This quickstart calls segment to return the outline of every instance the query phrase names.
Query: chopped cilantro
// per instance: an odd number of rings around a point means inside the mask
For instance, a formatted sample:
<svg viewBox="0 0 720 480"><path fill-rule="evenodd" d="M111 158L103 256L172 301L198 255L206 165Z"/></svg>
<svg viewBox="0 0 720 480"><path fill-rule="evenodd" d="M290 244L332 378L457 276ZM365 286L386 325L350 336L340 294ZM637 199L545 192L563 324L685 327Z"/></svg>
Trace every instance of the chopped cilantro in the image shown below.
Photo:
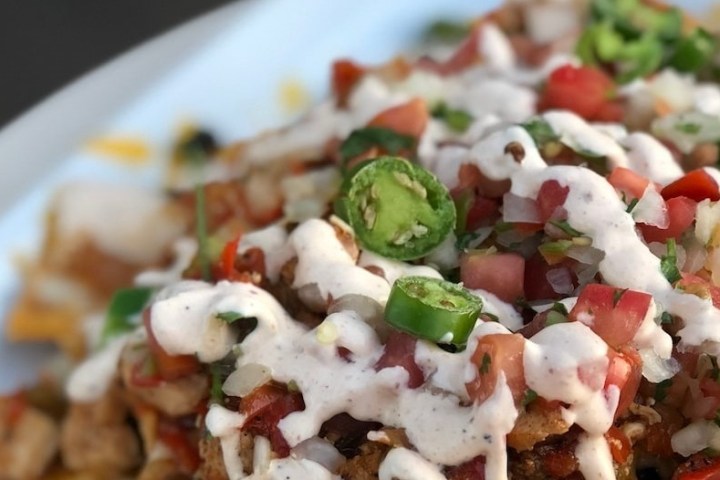
<svg viewBox="0 0 720 480"><path fill-rule="evenodd" d="M235 311L228 311L224 312L216 313L216 317L223 321L227 323L232 323L240 319L245 317L245 316Z"/></svg>
<svg viewBox="0 0 720 480"><path fill-rule="evenodd" d="M563 314L554 310L550 310L547 314L545 325L546 327L557 324L562 323L567 323L568 321L567 317Z"/></svg>
<svg viewBox="0 0 720 480"><path fill-rule="evenodd" d="M536 117L520 125L520 126L524 128L532 138L538 148L548 143L559 141L560 136L555 133L549 123L540 117Z"/></svg>
<svg viewBox="0 0 720 480"><path fill-rule="evenodd" d="M627 205L626 212L627 213L631 213L638 203L639 201L638 197L631 200L631 202Z"/></svg>
<svg viewBox="0 0 720 480"><path fill-rule="evenodd" d="M488 353L484 353L479 370L480 374L486 374L489 372L491 363L492 363L492 359Z"/></svg>
<svg viewBox="0 0 720 480"><path fill-rule="evenodd" d="M366 152L373 147L378 147L385 151L387 154L394 155L398 154L401 150L411 149L415 146L416 140L411 136L400 134L391 129L380 127L367 127L360 129L354 130L341 145L340 150L344 166L352 159Z"/></svg>
<svg viewBox="0 0 720 480"><path fill-rule="evenodd" d="M522 406L526 406L531 403L538 398L538 393L533 390L529 388L525 391L522 401Z"/></svg>
<svg viewBox="0 0 720 480"><path fill-rule="evenodd" d="M464 22L459 22L442 19L434 22L429 25L423 36L425 41L443 43L456 43L462 40L471 33L471 25Z"/></svg>
<svg viewBox="0 0 720 480"><path fill-rule="evenodd" d="M667 251L666 255L661 257L661 261L660 265L661 271L667 280L672 284L676 282L682 278L679 271L677 264L676 249L675 240L671 238L667 242Z"/></svg>
<svg viewBox="0 0 720 480"><path fill-rule="evenodd" d="M553 307L552 305L551 310L561 314L562 315L567 316L569 313L566 307L563 303L559 302L554 302Z"/></svg>
<svg viewBox="0 0 720 480"><path fill-rule="evenodd" d="M568 235L572 237L579 237L583 235L583 233L571 227L567 221L568 220L557 220L553 221L548 222L558 228Z"/></svg>
<svg viewBox="0 0 720 480"><path fill-rule="evenodd" d="M680 122L673 127L680 132L691 135L694 135L700 132L702 128L700 124L689 122Z"/></svg>
<svg viewBox="0 0 720 480"><path fill-rule="evenodd" d="M106 317L101 337L103 344L114 337L133 330L138 326L139 322L134 321L134 317L140 314L146 305L152 293L152 289L148 288L128 288L118 290L114 293L107 311Z"/></svg>
<svg viewBox="0 0 720 480"><path fill-rule="evenodd" d="M668 390L672 384L672 379L667 379L658 383L655 388L654 399L658 402L664 401L667 396Z"/></svg>
<svg viewBox="0 0 720 480"><path fill-rule="evenodd" d="M447 126L452 130L459 133L464 133L474 120L474 117L466 111L461 109L454 109L447 106L444 102L440 102L432 109L431 114L433 117L444 121Z"/></svg>

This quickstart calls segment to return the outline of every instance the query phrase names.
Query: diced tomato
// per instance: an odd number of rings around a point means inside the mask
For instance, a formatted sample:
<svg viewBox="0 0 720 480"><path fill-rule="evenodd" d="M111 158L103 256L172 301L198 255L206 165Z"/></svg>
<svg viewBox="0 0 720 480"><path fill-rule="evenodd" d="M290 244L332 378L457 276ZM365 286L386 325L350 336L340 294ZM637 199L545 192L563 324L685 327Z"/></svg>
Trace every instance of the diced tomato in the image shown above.
<svg viewBox="0 0 720 480"><path fill-rule="evenodd" d="M446 474L447 480L485 480L485 457L479 456L457 466L448 468Z"/></svg>
<svg viewBox="0 0 720 480"><path fill-rule="evenodd" d="M231 277L235 270L235 260L237 256L238 247L241 239L241 235L238 235L236 238L226 243L221 254L219 262L220 271L222 275L222 277L227 279Z"/></svg>
<svg viewBox="0 0 720 480"><path fill-rule="evenodd" d="M529 301L542 300L554 300L561 299L564 295L556 292L548 280L547 275L549 271L560 268L566 269L567 273L572 277L574 288L577 284L577 277L568 266L566 261L551 265L550 266L540 253L536 253L526 261L525 265L524 286L525 299Z"/></svg>
<svg viewBox="0 0 720 480"><path fill-rule="evenodd" d="M471 362L477 367L477 377L466 385L468 393L474 401L482 402L491 396L495 389L499 373L503 372L516 404L520 402L524 395L527 387L525 380L523 361L525 338L519 334L490 334L479 339L478 344L471 358Z"/></svg>
<svg viewBox="0 0 720 480"><path fill-rule="evenodd" d="M632 446L629 439L625 433L617 427L611 426L609 430L605 434L606 439L613 459L616 463L621 465L626 463L632 451Z"/></svg>
<svg viewBox="0 0 720 480"><path fill-rule="evenodd" d="M484 225L487 220L495 219L499 217L499 205L497 201L492 199L486 198L479 195L475 195L467 214L466 225L466 231L473 231Z"/></svg>
<svg viewBox="0 0 720 480"><path fill-rule="evenodd" d="M642 361L637 351L631 347L623 347L619 350L608 349L608 355L609 361L607 374L604 387L606 390L612 385L620 388L620 395L615 413L615 419L627 411L636 396L642 376Z"/></svg>
<svg viewBox="0 0 720 480"><path fill-rule="evenodd" d="M687 173L682 177L666 186L662 189L661 194L666 200L671 198L683 196L698 202L707 199L714 201L720 200L720 193L717 182L711 175L701 168Z"/></svg>
<svg viewBox="0 0 720 480"><path fill-rule="evenodd" d="M699 453L692 456L682 464L676 471L672 480L720 480L720 457L714 457L708 456L702 453Z"/></svg>
<svg viewBox="0 0 720 480"><path fill-rule="evenodd" d="M184 428L176 423L168 421L161 421L158 426L158 437L170 451L174 458L183 470L189 473L195 473L201 463L197 439L193 437L193 429Z"/></svg>
<svg viewBox="0 0 720 480"><path fill-rule="evenodd" d="M460 262L460 277L465 287L471 289L482 289L492 293L504 301L513 302L524 295L523 284L525 269L525 259L520 255L513 253L504 253L484 254L470 253L461 255Z"/></svg>
<svg viewBox="0 0 720 480"><path fill-rule="evenodd" d="M615 347L625 344L633 338L638 330L650 307L652 296L646 293L629 290L625 290L602 284L587 284L580 293L576 304L569 314L570 320L579 321L587 325L610 346Z"/></svg>
<svg viewBox="0 0 720 480"><path fill-rule="evenodd" d="M642 176L630 169L622 167L615 167L607 177L607 181L617 190L624 194L626 201L633 199L641 199L646 189L652 183L647 178Z"/></svg>
<svg viewBox="0 0 720 480"><path fill-rule="evenodd" d="M510 190L510 180L494 180L489 178L482 173L477 166L470 164L462 164L458 171L458 185L455 189L462 189L471 188L476 189L480 196L494 199L504 197L502 196Z"/></svg>
<svg viewBox="0 0 720 480"><path fill-rule="evenodd" d="M408 102L388 109L378 114L369 122L368 126L381 127L391 129L398 133L418 138L420 138L426 127L429 116L426 104L424 100L420 98L414 98Z"/></svg>
<svg viewBox="0 0 720 480"><path fill-rule="evenodd" d="M669 223L667 229L661 229L657 227L643 224L637 224L646 242L666 242L667 239L672 238L678 240L681 235L690 228L695 218L697 206L697 202L689 198L682 196L670 198L666 201Z"/></svg>
<svg viewBox="0 0 720 480"><path fill-rule="evenodd" d="M551 73L539 100L538 110L562 109L569 110L588 120L592 120L608 116L607 104L614 91L614 85L612 79L599 69L587 66L577 67L567 64L558 68Z"/></svg>
<svg viewBox="0 0 720 480"><path fill-rule="evenodd" d="M347 59L341 59L334 62L332 66L332 91L336 99L338 106L344 107L347 103L348 98L355 85L356 85L366 72L365 68Z"/></svg>
<svg viewBox="0 0 720 480"><path fill-rule="evenodd" d="M480 55L478 49L480 30L481 26L479 25L474 28L470 34L460 45L449 59L443 62L439 62L429 57L423 57L418 61L417 66L422 69L429 70L438 74L445 76L457 74L470 67L474 64L480 61Z"/></svg>
<svg viewBox="0 0 720 480"><path fill-rule="evenodd" d="M194 355L171 355L166 352L158 342L151 328L151 309L146 309L143 313L143 321L148 337L148 346L158 374L161 379L166 380L174 380L200 371L201 367L200 363Z"/></svg>
<svg viewBox="0 0 720 480"><path fill-rule="evenodd" d="M409 388L416 388L420 386L424 383L424 373L417 364L414 357L417 343L417 339L405 333L397 331L393 331L388 338L385 346L383 354L376 364L375 369L379 371L385 368L390 368L399 366L405 369L409 375L408 384Z"/></svg>
<svg viewBox="0 0 720 480"><path fill-rule="evenodd" d="M246 416L246 420L242 428L243 431L247 431L255 435L261 435L269 439L275 453L282 457L289 455L290 447L278 427L279 421L293 412L303 410L305 406L302 396L299 392L289 392L284 385L273 383L267 383L256 388L252 392L241 399L240 412Z"/></svg>
<svg viewBox="0 0 720 480"><path fill-rule="evenodd" d="M552 218L557 218L556 211L563 206L569 193L569 187L560 185L556 180L549 180L542 183L538 193L537 200L538 208L543 224Z"/></svg>
<svg viewBox="0 0 720 480"><path fill-rule="evenodd" d="M599 122L608 122L612 123L617 122L621 122L625 116L625 107L620 101L610 101L601 105L600 107L594 116L593 120Z"/></svg>
<svg viewBox="0 0 720 480"><path fill-rule="evenodd" d="M715 379L708 377L703 377L700 381L699 385L703 398L701 402L700 399L692 399L693 404L690 414L693 418L704 418L710 420L714 419L718 410L720 407L720 385ZM684 413L688 413L684 409Z"/></svg>
<svg viewBox="0 0 720 480"><path fill-rule="evenodd" d="M720 308L720 287L715 286L707 280L695 275L681 272L682 278L676 285L676 288L686 291L688 293L694 294L702 298L710 298L712 301L715 308Z"/></svg>

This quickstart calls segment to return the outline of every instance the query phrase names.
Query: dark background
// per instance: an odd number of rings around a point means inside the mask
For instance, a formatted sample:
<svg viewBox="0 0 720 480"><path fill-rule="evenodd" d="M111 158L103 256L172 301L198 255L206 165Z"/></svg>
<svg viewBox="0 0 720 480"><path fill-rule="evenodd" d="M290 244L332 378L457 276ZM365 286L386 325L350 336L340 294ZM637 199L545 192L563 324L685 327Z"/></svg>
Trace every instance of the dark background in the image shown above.
<svg viewBox="0 0 720 480"><path fill-rule="evenodd" d="M51 93L86 72L134 46L187 20L230 2L230 0L0 0L0 128Z"/></svg>

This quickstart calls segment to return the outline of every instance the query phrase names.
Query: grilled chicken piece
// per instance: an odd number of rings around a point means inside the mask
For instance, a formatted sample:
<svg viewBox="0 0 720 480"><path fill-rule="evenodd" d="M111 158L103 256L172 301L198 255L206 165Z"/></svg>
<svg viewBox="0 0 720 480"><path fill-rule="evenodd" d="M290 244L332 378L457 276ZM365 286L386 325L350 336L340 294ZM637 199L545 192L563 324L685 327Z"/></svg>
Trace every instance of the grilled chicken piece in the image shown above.
<svg viewBox="0 0 720 480"><path fill-rule="evenodd" d="M134 431L126 422L128 410L122 398L120 388L116 384L100 400L90 403L80 403L72 404L62 426L61 441L61 449L64 465L73 470L86 470L108 472L107 477L112 472L125 472L139 466L142 459L139 439Z"/></svg>
<svg viewBox="0 0 720 480"><path fill-rule="evenodd" d="M0 477L4 480L26 480L38 478L43 474L57 454L60 434L58 426L49 416L32 407L23 406L21 411L11 412L13 399L0 400Z"/></svg>
<svg viewBox="0 0 720 480"><path fill-rule="evenodd" d="M133 371L141 357L148 354L147 350L141 350L135 345L129 345L124 349L120 362L120 371L124 387L131 400L152 406L167 416L176 417L193 413L200 402L208 396L209 388L209 380L207 375L202 373L193 374L170 381L162 381L155 385L141 386L132 381Z"/></svg>
<svg viewBox="0 0 720 480"><path fill-rule="evenodd" d="M536 402L532 402L523 413L521 412L512 431L508 434L507 439L508 445L516 450L521 451L532 449L534 445L544 440L552 435L562 434L568 431L569 425L563 420L561 412L559 408L551 409L546 408Z"/></svg>

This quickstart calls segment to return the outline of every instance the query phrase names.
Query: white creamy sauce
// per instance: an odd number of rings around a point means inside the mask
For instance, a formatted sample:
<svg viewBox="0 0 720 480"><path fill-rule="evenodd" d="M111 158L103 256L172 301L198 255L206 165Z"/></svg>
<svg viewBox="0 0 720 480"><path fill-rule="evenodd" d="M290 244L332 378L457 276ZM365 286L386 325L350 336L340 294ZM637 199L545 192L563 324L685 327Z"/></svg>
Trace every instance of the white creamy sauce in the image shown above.
<svg viewBox="0 0 720 480"><path fill-rule="evenodd" d="M490 71L497 72L502 72L510 70L516 66L516 58L514 50L506 35L494 23L484 23L479 29L477 49L483 61L483 66Z"/></svg>
<svg viewBox="0 0 720 480"><path fill-rule="evenodd" d="M236 336L231 326L216 316L225 312L237 312L249 318L257 305L251 294L245 303L238 305L232 300L252 286L244 283L231 283L223 280L213 287L203 282L195 281L183 281L163 291L158 296L158 300L151 306L151 328L161 347L171 355L197 355L200 361L208 363L222 359L230 352L235 343Z"/></svg>
<svg viewBox="0 0 720 480"><path fill-rule="evenodd" d="M436 270L428 266L422 265L413 265L383 257L367 250L363 250L358 260L358 265L362 267L374 266L381 269L387 282L392 285L397 279L407 276L418 276L432 278L443 279L442 275Z"/></svg>
<svg viewBox="0 0 720 480"><path fill-rule="evenodd" d="M425 459L436 464L458 464L480 455L486 455L489 478L505 479L506 459L505 435L512 429L517 415L511 393L502 375L492 396L481 405L462 406L459 396L435 390L432 375L427 386L417 389L407 389L407 372L401 367L387 368L377 372L374 366L384 350L374 331L355 312L345 311L330 315L317 329L307 330L290 317L270 294L250 284L221 282L214 286L193 282L172 292L165 292L153 309L153 329L160 343L171 352L184 353L192 350L201 357L214 356L215 346L211 345L207 351L197 348L197 340L184 339L194 346L179 352L171 348L179 337L203 324L211 313L230 309L258 319L258 326L242 343L242 353L236 365L257 364L268 366L274 379L281 382L294 382L302 393L306 406L305 410L290 414L278 424L291 447L317 434L323 422L338 413L346 412L358 419L379 421L386 425L404 428L409 439ZM238 445L232 433L243 421L242 416L230 413L220 407L213 407L205 423L210 431L221 438L226 454ZM476 332L506 330L498 324L478 325ZM336 353L339 345L351 351L349 363ZM452 390L464 390L464 384L457 383ZM170 302L172 306L155 310L164 302ZM373 398L372 402L358 401L365 398ZM458 357L467 360L468 353ZM456 364L458 370L467 368Z"/></svg>
<svg viewBox="0 0 720 480"><path fill-rule="evenodd" d="M483 312L495 315L503 326L510 330L515 331L521 328L524 323L522 317L512 305L500 299L492 293L481 289L470 290L473 294L481 299L483 304Z"/></svg>
<svg viewBox="0 0 720 480"><path fill-rule="evenodd" d="M576 446L575 453L578 462L580 471L586 480L615 480L616 476L614 471L612 457L609 446L603 435L599 434L592 435L584 433L579 436L577 448Z"/></svg>
<svg viewBox="0 0 720 480"><path fill-rule="evenodd" d="M568 111L549 111L542 115L556 134L561 136L561 142L578 151L587 151L599 156L606 156L612 166L628 167L629 163L625 151L610 137L601 131L594 128L578 115Z"/></svg>
<svg viewBox="0 0 720 480"><path fill-rule="evenodd" d="M664 186L679 178L683 175L682 169L676 161L668 149L652 136L642 132L636 132L625 137L619 144L628 149L627 156L629 168L652 181Z"/></svg>
<svg viewBox="0 0 720 480"><path fill-rule="evenodd" d="M380 465L378 474L379 480L445 480L446 477L440 472L437 466L426 460L415 452L405 448L400 447L390 450Z"/></svg>
<svg viewBox="0 0 720 480"><path fill-rule="evenodd" d="M171 208L162 192L150 191L136 187L97 183L76 182L65 186L53 198L53 204L58 234L70 244L74 238L89 238L103 252L134 264L150 264L159 260L173 240L179 237L185 228L187 219Z"/></svg>
<svg viewBox="0 0 720 480"><path fill-rule="evenodd" d="M288 234L284 225L280 224L274 224L259 230L253 231L243 235L238 246L238 254L242 254L253 247L259 248L263 251L265 260L266 274L269 280L273 282L277 282L282 266L286 264L293 256L293 252L287 243Z"/></svg>
<svg viewBox="0 0 720 480"><path fill-rule="evenodd" d="M694 106L695 110L711 115L720 116L720 88L715 84L698 84L694 90Z"/></svg>
<svg viewBox="0 0 720 480"><path fill-rule="evenodd" d="M117 368L121 353L131 336L129 333L118 337L109 342L104 348L94 353L73 370L66 384L66 391L69 398L73 401L83 403L97 401L106 393L117 372Z"/></svg>
<svg viewBox="0 0 720 480"><path fill-rule="evenodd" d="M616 405L609 405L602 389L608 368L607 345L590 328L579 322L552 325L540 331L525 343L523 362L528 386L544 398L551 400L559 400L570 405L568 409L570 413L569 418L589 432L604 433L611 425Z"/></svg>
<svg viewBox="0 0 720 480"><path fill-rule="evenodd" d="M298 258L298 262L295 273L295 282L294 287L298 288L307 285L316 284L322 297L337 299L346 294L355 293L364 295L374 299L383 305L390 293L390 284L384 279L357 265L338 239L332 226L326 222L318 219L311 219L298 226L292 233L290 237L290 243Z"/></svg>

